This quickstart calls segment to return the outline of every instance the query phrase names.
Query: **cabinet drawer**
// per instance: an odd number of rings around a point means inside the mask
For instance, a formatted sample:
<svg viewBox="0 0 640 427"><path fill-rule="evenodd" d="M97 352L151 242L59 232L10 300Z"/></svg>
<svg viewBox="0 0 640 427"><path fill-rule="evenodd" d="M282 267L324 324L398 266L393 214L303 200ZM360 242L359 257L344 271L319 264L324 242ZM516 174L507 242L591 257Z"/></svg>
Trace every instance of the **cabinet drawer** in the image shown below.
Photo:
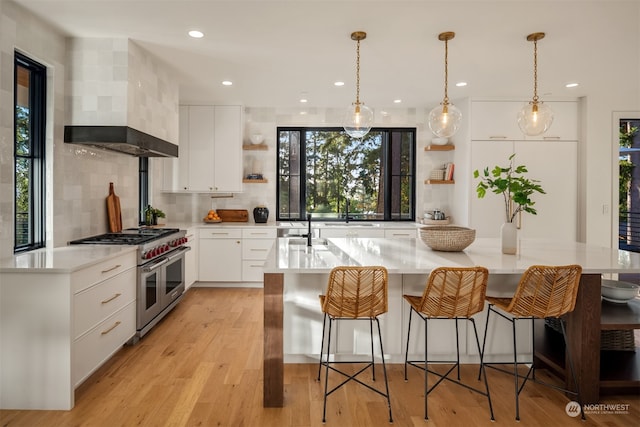
<svg viewBox="0 0 640 427"><path fill-rule="evenodd" d="M114 354L124 344L135 335L136 327L136 306L135 301L131 303L109 317L87 333L74 341L73 348L74 355L72 371L74 388L76 387L90 375L94 371Z"/></svg>
<svg viewBox="0 0 640 427"><path fill-rule="evenodd" d="M417 238L418 234L416 229L385 229L384 234L384 238Z"/></svg>
<svg viewBox="0 0 640 427"><path fill-rule="evenodd" d="M137 270L134 268L131 269L83 291L78 293L74 297L74 337L77 337L93 327L107 317L111 315L136 299L136 278Z"/></svg>
<svg viewBox="0 0 640 427"><path fill-rule="evenodd" d="M71 289L75 293L92 286L99 282L101 282L136 266L136 251L112 258L75 272L71 276Z"/></svg>
<svg viewBox="0 0 640 427"><path fill-rule="evenodd" d="M269 251L274 244L274 240L270 239L244 239L242 246L242 258L246 260L265 260Z"/></svg>
<svg viewBox="0 0 640 427"><path fill-rule="evenodd" d="M276 228L242 228L242 237L245 239L275 239L277 236L277 232Z"/></svg>
<svg viewBox="0 0 640 427"><path fill-rule="evenodd" d="M371 227L347 227L343 228L339 227L333 228L323 228L320 233L322 238L329 238L352 237L370 238L385 237L385 233L383 229L379 228L372 229Z"/></svg>
<svg viewBox="0 0 640 427"><path fill-rule="evenodd" d="M200 229L199 235L200 239L231 239L229 238L238 239L242 239L242 229L238 228L215 228L213 229Z"/></svg>
<svg viewBox="0 0 640 427"><path fill-rule="evenodd" d="M264 260L244 260L242 263L242 281L247 282L263 282L263 272Z"/></svg>

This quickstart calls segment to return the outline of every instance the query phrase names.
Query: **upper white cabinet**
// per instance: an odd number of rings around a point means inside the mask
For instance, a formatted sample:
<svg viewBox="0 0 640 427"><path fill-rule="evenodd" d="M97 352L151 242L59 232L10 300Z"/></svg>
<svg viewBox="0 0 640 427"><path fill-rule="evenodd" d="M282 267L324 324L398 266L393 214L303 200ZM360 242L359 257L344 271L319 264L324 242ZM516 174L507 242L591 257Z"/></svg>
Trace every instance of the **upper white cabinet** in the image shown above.
<svg viewBox="0 0 640 427"><path fill-rule="evenodd" d="M554 119L550 129L542 135L534 136L525 136L520 129L517 122L517 114L526 102L510 101L489 101L473 100L471 115L471 140L545 140L552 141L556 140L573 141L578 141L578 106L576 101L555 101L545 102L553 111Z"/></svg>
<svg viewBox="0 0 640 427"><path fill-rule="evenodd" d="M178 159L164 159L164 168L163 191L207 192L238 192L242 190L242 106L180 106L180 135Z"/></svg>

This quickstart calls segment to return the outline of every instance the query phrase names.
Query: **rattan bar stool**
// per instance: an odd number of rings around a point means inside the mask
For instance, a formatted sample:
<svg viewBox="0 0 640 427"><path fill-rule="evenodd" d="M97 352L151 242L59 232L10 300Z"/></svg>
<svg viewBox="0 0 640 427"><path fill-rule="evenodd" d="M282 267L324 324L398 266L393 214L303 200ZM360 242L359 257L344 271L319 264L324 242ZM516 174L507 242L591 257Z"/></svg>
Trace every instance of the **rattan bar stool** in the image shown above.
<svg viewBox="0 0 640 427"><path fill-rule="evenodd" d="M519 413L519 396L528 380L554 388L576 396L580 407L581 417L585 419L582 404L569 347L566 338L565 321L561 316L572 311L575 305L582 269L580 265L552 266L535 265L530 267L523 273L513 297L509 298L486 297L489 304L485 327L481 357L482 365L513 375L515 379L515 400L516 420L520 420ZM533 343L535 343L534 319L557 318L560 322L561 328L566 350L567 357L576 392L555 385L536 380L535 375L536 367L533 360L526 362L517 362L516 322L520 320L531 320ZM504 369L494 365L505 363L483 363L489 320L491 313L497 314L501 318L511 322L513 335L513 346L514 352L513 371ZM518 374L518 365L529 364L530 366L525 376ZM532 346L534 355L536 348ZM524 379L520 385L520 378ZM484 373L480 371L479 376Z"/></svg>
<svg viewBox="0 0 640 427"><path fill-rule="evenodd" d="M378 316L388 311L388 274L385 267L377 266L343 266L333 268L330 273L326 295L320 295L321 308L324 314L322 340L318 376L317 380L320 381L321 367L325 366L325 381L322 423L326 422L326 409L327 397L341 387L352 380L362 385L386 398L389 411L389 422L393 422L381 331ZM368 320L369 320L371 340L371 362L351 361L330 361L330 350L332 326L335 321L354 320ZM357 376L371 367L373 380L375 381L375 368L373 336L373 321L377 324L385 386L385 391L379 390L361 381ZM341 363L347 363L351 364L364 363L367 364L354 374L345 373L334 366ZM328 390L329 369L347 378L332 389ZM328 318L327 344L325 348L325 330ZM323 352L326 347L326 354L323 359Z"/></svg>
<svg viewBox="0 0 640 427"><path fill-rule="evenodd" d="M480 353L480 343L475 322L471 316L483 310L485 299L488 276L488 269L479 266L466 268L452 267L440 267L433 270L430 274L422 296L404 295L404 299L410 304L410 310L405 357L404 374L407 382L407 365L413 366L424 371L424 402L425 420L428 420L428 396L444 379L448 380L487 397L492 421L494 417L489 387L485 374L484 379L485 390L476 389L460 381L460 357L458 320L468 320L473 326L477 348ZM428 360L428 320L454 320L456 331L456 360ZM408 360L411 323L412 316L414 312L424 321L425 331L424 360ZM441 374L428 369L428 363L453 364L445 374ZM429 387L428 380L428 372L440 377L433 386ZM457 379L450 378L449 374L457 367Z"/></svg>

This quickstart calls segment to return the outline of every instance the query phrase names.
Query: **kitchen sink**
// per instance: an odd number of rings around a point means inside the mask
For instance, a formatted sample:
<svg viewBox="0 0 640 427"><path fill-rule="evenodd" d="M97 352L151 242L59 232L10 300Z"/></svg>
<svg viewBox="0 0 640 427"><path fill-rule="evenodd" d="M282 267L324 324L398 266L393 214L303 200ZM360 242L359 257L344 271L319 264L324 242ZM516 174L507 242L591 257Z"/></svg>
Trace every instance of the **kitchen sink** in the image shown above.
<svg viewBox="0 0 640 427"><path fill-rule="evenodd" d="M305 238L292 238L288 240L288 244L290 245L297 246L306 246L307 244L307 239ZM313 238L312 241L312 246L327 246L328 242L327 239L317 238Z"/></svg>
<svg viewBox="0 0 640 427"><path fill-rule="evenodd" d="M363 222L362 223L358 222L353 223L339 222L331 222L329 223L324 223L325 228L326 227L380 227L380 224Z"/></svg>

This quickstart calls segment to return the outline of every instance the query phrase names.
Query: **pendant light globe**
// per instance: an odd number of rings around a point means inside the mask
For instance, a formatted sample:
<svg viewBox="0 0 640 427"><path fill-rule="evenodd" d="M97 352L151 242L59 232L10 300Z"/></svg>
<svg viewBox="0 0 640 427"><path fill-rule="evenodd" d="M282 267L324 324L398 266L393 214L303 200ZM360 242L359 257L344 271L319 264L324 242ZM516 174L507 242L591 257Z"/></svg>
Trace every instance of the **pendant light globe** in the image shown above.
<svg viewBox="0 0 640 427"><path fill-rule="evenodd" d="M450 103L446 104L442 103L430 111L428 118L429 127L433 134L439 137L452 137L458 130L462 121L462 114L459 109Z"/></svg>
<svg viewBox="0 0 640 427"><path fill-rule="evenodd" d="M373 110L362 103L358 104L354 104L348 107L344 117L343 126L346 133L353 138L362 138L369 132L372 126L374 115Z"/></svg>
<svg viewBox="0 0 640 427"><path fill-rule="evenodd" d="M553 112L547 105L541 102L534 103L530 102L519 111L517 119L519 127L524 134L528 136L535 136L543 134L549 129L553 122Z"/></svg>

